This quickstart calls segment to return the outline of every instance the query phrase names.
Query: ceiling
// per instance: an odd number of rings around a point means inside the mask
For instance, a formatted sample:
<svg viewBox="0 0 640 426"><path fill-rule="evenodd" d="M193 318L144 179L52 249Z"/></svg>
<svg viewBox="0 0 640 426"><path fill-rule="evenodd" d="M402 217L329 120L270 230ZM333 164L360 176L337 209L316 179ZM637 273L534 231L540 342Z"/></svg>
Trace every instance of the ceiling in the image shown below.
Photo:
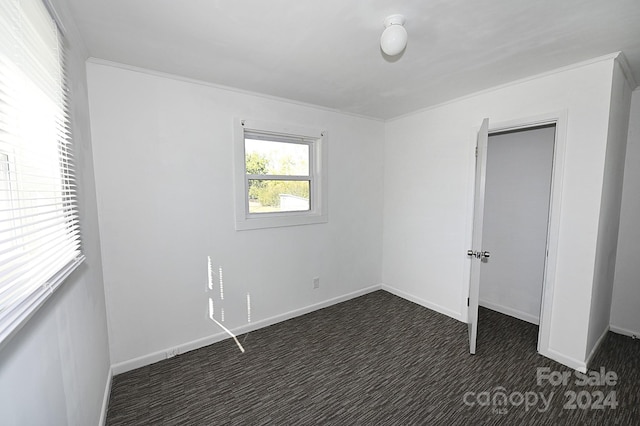
<svg viewBox="0 0 640 426"><path fill-rule="evenodd" d="M498 85L617 51L623 51L636 79L640 83L640 0L315 0L67 0L92 57L289 99L381 119L388 119ZM378 47L384 18L393 13L405 14L409 39L407 48L400 57L386 58Z"/></svg>

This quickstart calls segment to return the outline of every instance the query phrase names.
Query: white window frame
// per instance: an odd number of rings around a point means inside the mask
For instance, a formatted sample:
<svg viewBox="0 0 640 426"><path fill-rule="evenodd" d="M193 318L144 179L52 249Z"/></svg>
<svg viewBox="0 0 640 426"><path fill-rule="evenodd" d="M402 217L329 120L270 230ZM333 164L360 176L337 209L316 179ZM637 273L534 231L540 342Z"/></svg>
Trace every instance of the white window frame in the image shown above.
<svg viewBox="0 0 640 426"><path fill-rule="evenodd" d="M236 118L234 122L234 176L235 198L235 230L244 230L316 224L328 222L328 187L327 182L328 136L326 131L286 125L259 120ZM272 136L274 140L295 143L305 144L309 146L309 178L295 177L275 176L275 180L310 180L310 210L302 211L258 213L250 213L248 199L248 182L251 175L247 175L246 171L245 150L245 134L260 134L264 136Z"/></svg>

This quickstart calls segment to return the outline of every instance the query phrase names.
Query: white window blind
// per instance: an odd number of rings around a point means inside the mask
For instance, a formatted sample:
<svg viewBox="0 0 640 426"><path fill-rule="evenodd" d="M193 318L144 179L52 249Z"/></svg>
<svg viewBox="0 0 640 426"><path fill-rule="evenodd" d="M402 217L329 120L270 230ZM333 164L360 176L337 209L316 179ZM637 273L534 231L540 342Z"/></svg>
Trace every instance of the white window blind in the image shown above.
<svg viewBox="0 0 640 426"><path fill-rule="evenodd" d="M67 89L64 71L64 56L63 39L55 22L41 0L1 0L0 5L0 346L12 335L53 292L83 259L80 249L80 233L77 215L75 183L71 149L70 126L67 109Z"/></svg>

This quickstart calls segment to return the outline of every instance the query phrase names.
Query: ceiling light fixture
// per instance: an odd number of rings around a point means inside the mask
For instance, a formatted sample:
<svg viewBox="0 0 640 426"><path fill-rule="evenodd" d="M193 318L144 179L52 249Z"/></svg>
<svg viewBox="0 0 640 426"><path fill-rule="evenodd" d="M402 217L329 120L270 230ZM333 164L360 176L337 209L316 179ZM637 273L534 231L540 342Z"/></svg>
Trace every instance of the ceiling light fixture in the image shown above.
<svg viewBox="0 0 640 426"><path fill-rule="evenodd" d="M395 14L387 17L384 21L384 25L385 29L382 34L380 41L381 48L386 55L393 56L400 54L405 48L407 44L407 32L404 27L405 19L403 15Z"/></svg>

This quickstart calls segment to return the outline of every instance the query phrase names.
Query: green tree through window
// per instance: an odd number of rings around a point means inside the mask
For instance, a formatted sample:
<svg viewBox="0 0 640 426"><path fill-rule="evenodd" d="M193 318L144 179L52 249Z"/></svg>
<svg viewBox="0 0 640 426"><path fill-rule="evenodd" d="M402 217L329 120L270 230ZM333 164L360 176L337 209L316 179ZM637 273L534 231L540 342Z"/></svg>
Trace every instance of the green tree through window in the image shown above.
<svg viewBox="0 0 640 426"><path fill-rule="evenodd" d="M263 155L256 152L252 152L246 154L246 172L249 174L261 175L267 173L268 159ZM261 194L265 188L265 182L257 180L250 180L248 186L248 194L250 200L259 200Z"/></svg>

